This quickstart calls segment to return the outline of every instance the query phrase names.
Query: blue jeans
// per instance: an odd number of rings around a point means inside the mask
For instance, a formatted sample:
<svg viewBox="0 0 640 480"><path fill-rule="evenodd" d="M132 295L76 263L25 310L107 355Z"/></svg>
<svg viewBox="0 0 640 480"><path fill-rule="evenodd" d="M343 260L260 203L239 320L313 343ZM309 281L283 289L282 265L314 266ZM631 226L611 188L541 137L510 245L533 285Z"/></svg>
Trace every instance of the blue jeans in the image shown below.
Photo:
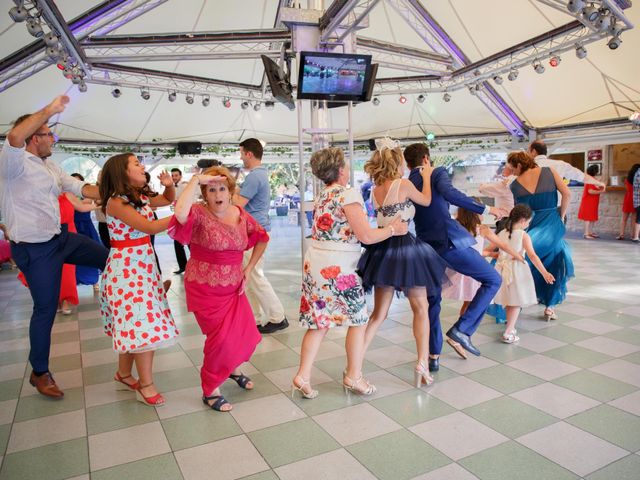
<svg viewBox="0 0 640 480"><path fill-rule="evenodd" d="M481 283L480 287L465 312L454 325L459 331L470 336L476 331L483 317L488 306L500 287L502 280L497 271L472 247L462 249L451 248L440 255L453 270L470 277ZM441 300L441 291L428 292L430 331L430 354L437 355L441 353L442 347L442 334L440 322Z"/></svg>
<svg viewBox="0 0 640 480"><path fill-rule="evenodd" d="M31 349L29 359L34 371L39 372L47 372L48 368L51 338L51 331L55 318L59 299L62 268L64 263L87 266L103 270L108 256L108 250L102 245L85 236L67 232L67 226L63 224L61 233L48 241L40 243L11 243L11 249L12 257L26 278L34 304L29 330L30 344Z"/></svg>

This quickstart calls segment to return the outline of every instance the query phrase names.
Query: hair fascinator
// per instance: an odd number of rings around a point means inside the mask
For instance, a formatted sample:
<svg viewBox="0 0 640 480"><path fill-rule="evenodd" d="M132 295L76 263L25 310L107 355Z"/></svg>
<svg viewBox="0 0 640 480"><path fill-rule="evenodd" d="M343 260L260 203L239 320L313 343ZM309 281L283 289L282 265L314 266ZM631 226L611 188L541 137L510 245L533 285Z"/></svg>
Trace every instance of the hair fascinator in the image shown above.
<svg viewBox="0 0 640 480"><path fill-rule="evenodd" d="M394 140L389 137L383 137L381 138L375 139L375 144L377 150L381 151L385 149L390 149L392 150L400 147L400 143L396 140Z"/></svg>

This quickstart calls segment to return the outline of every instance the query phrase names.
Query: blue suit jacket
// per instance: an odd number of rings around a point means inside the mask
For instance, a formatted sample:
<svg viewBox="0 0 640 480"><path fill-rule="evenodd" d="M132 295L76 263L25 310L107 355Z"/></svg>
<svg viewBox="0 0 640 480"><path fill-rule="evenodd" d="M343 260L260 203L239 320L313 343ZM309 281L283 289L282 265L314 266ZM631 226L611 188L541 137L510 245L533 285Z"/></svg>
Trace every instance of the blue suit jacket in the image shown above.
<svg viewBox="0 0 640 480"><path fill-rule="evenodd" d="M431 175L432 200L430 206L426 207L415 204L416 211L415 218L416 235L422 240L429 244L440 254L446 251L451 247L458 249L466 248L475 244L476 240L462 225L452 218L449 212L450 204L481 214L485 207L453 187L446 171L443 167L436 167ZM410 171L409 179L418 190L422 190L423 182L419 168Z"/></svg>

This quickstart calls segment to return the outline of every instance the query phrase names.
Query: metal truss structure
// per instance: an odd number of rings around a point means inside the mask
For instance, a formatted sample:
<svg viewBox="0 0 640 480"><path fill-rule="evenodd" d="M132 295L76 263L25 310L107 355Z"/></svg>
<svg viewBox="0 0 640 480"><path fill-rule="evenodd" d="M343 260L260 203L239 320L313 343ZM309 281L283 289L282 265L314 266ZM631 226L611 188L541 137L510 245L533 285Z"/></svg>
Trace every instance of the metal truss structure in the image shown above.
<svg viewBox="0 0 640 480"><path fill-rule="evenodd" d="M76 40L81 40L91 35L104 35L123 25L166 2L168 0L108 0L89 10L69 23L67 27ZM45 43L41 40L37 40L23 49L0 61L0 92L3 91L53 64L55 62L45 54ZM53 2L41 2L48 4Z"/></svg>
<svg viewBox="0 0 640 480"><path fill-rule="evenodd" d="M358 36L357 39L357 46L358 53L372 55L374 63L378 63L382 67L407 71L417 72L422 74L437 75L447 75L451 73L452 68L452 61L449 56L399 45Z"/></svg>
<svg viewBox="0 0 640 480"><path fill-rule="evenodd" d="M381 0L335 0L329 7L320 19L319 25L321 32L320 39L321 43L340 43L362 23L367 17L369 13L376 5Z"/></svg>

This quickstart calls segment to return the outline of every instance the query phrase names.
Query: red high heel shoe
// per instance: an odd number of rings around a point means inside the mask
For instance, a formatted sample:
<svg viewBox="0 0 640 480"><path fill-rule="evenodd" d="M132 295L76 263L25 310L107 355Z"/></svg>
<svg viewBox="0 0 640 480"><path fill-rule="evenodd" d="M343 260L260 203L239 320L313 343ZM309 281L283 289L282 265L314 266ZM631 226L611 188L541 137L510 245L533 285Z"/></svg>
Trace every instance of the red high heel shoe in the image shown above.
<svg viewBox="0 0 640 480"><path fill-rule="evenodd" d="M118 371L117 371L114 377L114 381L127 387L127 389L134 390L132 391L137 391L140 387L139 381L135 381L135 383L131 384L126 383L124 380L128 378L134 378L131 374L124 377L121 376ZM122 385L117 385L118 390L125 390L120 386Z"/></svg>
<svg viewBox="0 0 640 480"><path fill-rule="evenodd" d="M136 392L136 396L137 400L147 405L156 407L164 405L165 401L164 397L159 393L149 397L144 396L141 391L142 389L154 385L151 383L147 385L140 385Z"/></svg>

